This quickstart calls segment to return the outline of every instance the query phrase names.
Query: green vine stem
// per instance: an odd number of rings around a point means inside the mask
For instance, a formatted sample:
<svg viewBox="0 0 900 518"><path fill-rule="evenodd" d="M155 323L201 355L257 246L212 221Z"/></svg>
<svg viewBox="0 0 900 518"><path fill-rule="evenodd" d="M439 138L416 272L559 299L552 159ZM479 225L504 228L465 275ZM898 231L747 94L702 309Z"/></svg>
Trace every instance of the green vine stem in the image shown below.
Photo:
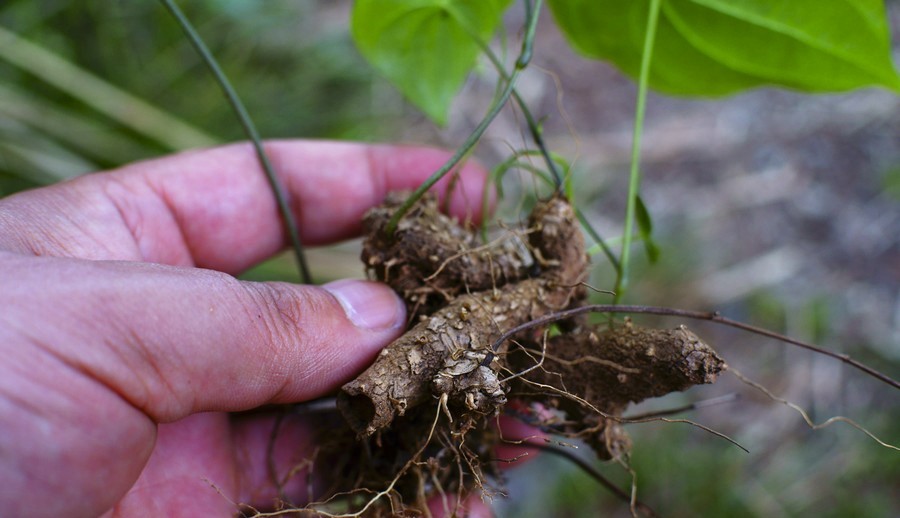
<svg viewBox="0 0 900 518"><path fill-rule="evenodd" d="M651 0L648 16L645 37L643 46L633 133L631 156L630 175L623 239L623 245L621 250L620 265L614 291L616 295L614 301L618 302L623 296L629 281L629 267L637 201L640 185L640 158L641 140L645 110L650 66L660 8L661 0Z"/></svg>
<svg viewBox="0 0 900 518"><path fill-rule="evenodd" d="M501 177L509 170L513 168L519 168L530 172L552 187L558 188L558 184L543 170L523 161L522 158L537 155L549 156L554 163L563 164L566 180L570 179L568 164L559 156L545 149L546 150L531 150L517 151L509 158L494 168L489 175L488 183L496 183L499 192L502 197L502 190L500 182ZM575 213L581 224L588 234L596 243L595 247L602 251L612 265L615 271L619 272L620 266L617 258L608 244L593 227L580 209L573 206ZM482 213L487 213L489 205L489 194L486 189L482 197ZM481 233L483 241L487 243L487 220L481 224ZM570 182L567 180L567 198L571 200L572 195L569 191ZM597 252L588 252L592 255Z"/></svg>
<svg viewBox="0 0 900 518"><path fill-rule="evenodd" d="M556 188L563 189L563 176L560 172L555 160L551 156L549 149L543 138L543 134L540 128L527 105L515 89L512 91L512 96L524 116L533 141L543 157L548 169L552 175ZM491 62L502 79L509 82L509 76L506 72L498 56L490 49L489 45L480 39L473 35L474 39Z"/></svg>
<svg viewBox="0 0 900 518"><path fill-rule="evenodd" d="M543 157L552 176L557 189L563 188L563 178L565 178L566 197L572 202L577 216L585 229L613 266L617 274L620 275L620 262L606 242L593 227L580 210L574 206L571 177L568 172L564 175L559 172L557 164L558 160L549 149L544 141L540 127L536 122L530 110L518 92L514 90L513 97L523 114L534 142ZM503 79L508 78L499 59L486 43L476 38L477 42Z"/></svg>
<svg viewBox="0 0 900 518"><path fill-rule="evenodd" d="M486 115L465 141L445 164L421 184L404 202L396 211L386 226L386 231L389 235L393 234L400 220L409 210L424 194L429 189L454 168L472 149L508 101L513 92L518 75L527 67L532 55L533 42L542 2L542 0L535 0L534 5L526 0L527 26L520 53L513 71L509 76L506 86L494 102Z"/></svg>
<svg viewBox="0 0 900 518"><path fill-rule="evenodd" d="M621 264L606 241L599 234L593 227L581 210L575 207L575 213L584 228L612 265L617 275L621 275ZM592 250L589 250L589 253L593 254Z"/></svg>
<svg viewBox="0 0 900 518"><path fill-rule="evenodd" d="M296 221L291 211L286 192L276 176L274 169L264 149L258 132L241 100L214 58L193 26L173 0L160 0L165 7L177 21L191 43L214 76L216 81L222 89L229 103L240 122L247 136L252 142L259 161L264 171L274 195L282 218L290 238L300 274L301 281L309 284L312 280L305 256Z"/></svg>
<svg viewBox="0 0 900 518"><path fill-rule="evenodd" d="M542 154L537 150L516 150L512 155L492 169L487 178L486 184L495 184L498 196L503 197L502 180L503 176L509 171L516 168L528 171L555 189L556 185L546 172L530 163L523 160L523 158ZM487 214L490 207L490 190L486 188L482 194L482 213ZM481 223L481 233L483 241L487 244L488 238L488 221L485 217Z"/></svg>

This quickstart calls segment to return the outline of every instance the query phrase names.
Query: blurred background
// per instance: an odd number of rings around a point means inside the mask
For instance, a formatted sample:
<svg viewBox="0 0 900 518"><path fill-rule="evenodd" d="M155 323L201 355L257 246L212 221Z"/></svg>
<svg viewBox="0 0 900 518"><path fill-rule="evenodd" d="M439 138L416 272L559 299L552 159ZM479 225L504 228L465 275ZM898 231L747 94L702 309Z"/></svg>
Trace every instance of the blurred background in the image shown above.
<svg viewBox="0 0 900 518"><path fill-rule="evenodd" d="M850 355L900 379L900 97L875 88L846 94L809 96L781 90L761 89L715 101L650 96L643 150L643 196L654 222L654 237L663 254L655 265L636 252L634 281L625 302L714 311ZM179 150L242 139L241 129L213 80L170 16L155 2L72 2L65 0L7 0L0 5L0 193L4 194ZM717 384L641 404L634 414L732 394L739 399L680 415L723 432L750 450L749 455L709 434L683 424L654 423L629 426L639 497L665 516L900 516L900 456L842 422L813 432L797 413L726 374ZM456 147L480 120L494 91L496 78L486 65L464 86L447 128L435 128L367 67L348 38L349 1L196 0L182 6L221 63L265 137L401 141ZM535 60L519 84L521 93L543 124L551 149L573 162L578 203L602 235L614 241L621 235L636 87L612 67L580 58L570 50L546 13L538 30ZM817 423L837 414L852 418L889 443L900 444L900 396L896 391L833 360L767 340L700 323L640 317L640 324L668 326L684 323L716 347L733 368L808 411ZM629 516L628 509L567 460L546 455L509 475L506 498L494 499L498 516ZM520 112L508 109L490 130L476 154L489 167L529 144ZM356 242L313 252L310 263L319 280L363 275ZM533 178L510 174L498 214L512 219L534 186ZM290 260L274 260L246 273L250 279L296 279ZM896 58L900 52L900 1L887 1ZM593 284L603 289L613 286L612 270L599 254ZM523 16L514 7L507 17L509 48L514 49ZM597 468L624 488L632 477L615 464ZM583 447L573 452L591 460Z"/></svg>

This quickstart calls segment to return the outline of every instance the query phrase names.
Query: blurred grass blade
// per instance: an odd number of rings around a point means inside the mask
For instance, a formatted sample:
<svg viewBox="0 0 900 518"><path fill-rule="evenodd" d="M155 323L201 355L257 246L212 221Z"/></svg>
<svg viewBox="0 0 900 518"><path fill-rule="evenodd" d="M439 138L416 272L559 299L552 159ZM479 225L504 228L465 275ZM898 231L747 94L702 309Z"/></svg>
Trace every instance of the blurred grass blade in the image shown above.
<svg viewBox="0 0 900 518"><path fill-rule="evenodd" d="M123 164L152 154L151 150L113 128L88 119L60 106L51 104L47 99L37 97L27 91L0 83L0 114L4 114L30 127L59 141L79 149L82 153L100 161L111 164Z"/></svg>
<svg viewBox="0 0 900 518"><path fill-rule="evenodd" d="M243 103L215 58L193 25L173 0L160 0L162 4L175 19L216 80L242 127L246 135L253 145L260 165L270 185L293 248L302 282L306 284L312 283L312 276L306 259L297 221L292 212L286 189L282 185L264 148L258 131Z"/></svg>
<svg viewBox="0 0 900 518"><path fill-rule="evenodd" d="M0 117L0 172L4 172L8 176L18 177L24 182L22 186L27 187L48 184L74 177L97 169L96 164L60 146L52 140L36 132L27 126L13 119Z"/></svg>
<svg viewBox="0 0 900 518"><path fill-rule="evenodd" d="M14 163L18 166L10 169L22 171L20 176L24 179L32 180L38 184L49 184L86 173L97 169L93 164L81 160L75 155L67 154L59 154L48 152L46 148L36 149L29 145L2 141L0 145L0 160L4 163Z"/></svg>
<svg viewBox="0 0 900 518"><path fill-rule="evenodd" d="M49 51L22 38L0 26L0 59L42 79L49 84L78 99L100 112L141 134L173 150L217 145L217 139L105 81Z"/></svg>

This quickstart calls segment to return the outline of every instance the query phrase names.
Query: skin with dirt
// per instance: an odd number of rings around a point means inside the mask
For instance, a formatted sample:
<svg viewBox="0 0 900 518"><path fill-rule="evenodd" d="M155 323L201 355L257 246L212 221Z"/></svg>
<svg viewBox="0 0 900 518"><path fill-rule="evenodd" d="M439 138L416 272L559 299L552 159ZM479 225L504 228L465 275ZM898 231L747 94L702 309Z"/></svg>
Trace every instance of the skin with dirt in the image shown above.
<svg viewBox="0 0 900 518"><path fill-rule="evenodd" d="M513 399L517 414L543 430L585 440L602 459L625 458L632 444L620 424L626 405L713 381L727 366L712 349L684 327L668 330L643 329L631 323L590 325L585 317L555 323L552 339L547 329L531 329L495 345L504 332L553 313L586 304L588 263L583 236L571 206L559 195L536 204L524 228L490 245L481 244L474 234L439 212L436 198L427 196L403 218L392 236L384 228L403 197L395 195L366 215L363 260L371 276L392 286L407 302L412 317L408 331L382 351L371 367L341 389L336 403L348 427L329 427L317 463L328 467L327 488L319 501L331 499L328 505L308 508L320 511L350 508L350 515L385 516L422 512L429 498L440 495L451 511L472 490L492 491L491 484L500 478L492 452L501 440L492 423Z"/></svg>

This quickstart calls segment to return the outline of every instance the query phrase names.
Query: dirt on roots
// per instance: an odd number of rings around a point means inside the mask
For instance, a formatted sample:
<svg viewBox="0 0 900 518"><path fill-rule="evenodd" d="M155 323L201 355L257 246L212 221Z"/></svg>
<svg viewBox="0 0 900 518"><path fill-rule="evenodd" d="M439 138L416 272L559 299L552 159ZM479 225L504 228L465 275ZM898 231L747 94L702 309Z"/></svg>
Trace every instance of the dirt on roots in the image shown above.
<svg viewBox="0 0 900 518"><path fill-rule="evenodd" d="M498 415L509 412L543 431L584 440L603 459L626 458L632 441L622 427L622 413L629 404L713 381L727 366L714 350L683 326L673 329L644 329L630 322L591 324L587 315L517 332L501 342L504 333L542 317L586 304L588 263L583 235L571 205L559 195L537 203L525 224L488 245L438 210L437 199L428 195L401 219L392 235L386 231L389 220L406 195L397 193L366 214L362 259L371 278L386 282L406 300L410 317L408 331L382 351L372 366L341 389L336 404L346 426L336 423L323 431L316 461L320 491L306 512L351 516L419 516L428 513L428 500L438 496L451 511L471 492L481 490L492 495L502 479L494 451L503 441L495 423Z"/></svg>

